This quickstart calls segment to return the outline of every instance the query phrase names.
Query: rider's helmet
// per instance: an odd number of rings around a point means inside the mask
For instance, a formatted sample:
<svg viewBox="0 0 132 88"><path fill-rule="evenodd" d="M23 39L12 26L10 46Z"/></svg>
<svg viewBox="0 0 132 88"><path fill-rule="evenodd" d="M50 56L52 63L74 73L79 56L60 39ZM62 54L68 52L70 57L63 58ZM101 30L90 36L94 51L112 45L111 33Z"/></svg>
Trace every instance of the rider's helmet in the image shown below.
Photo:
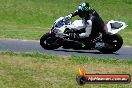
<svg viewBox="0 0 132 88"><path fill-rule="evenodd" d="M90 9L89 3L83 2L85 3L81 3L78 8L79 15L81 18L85 17L87 13Z"/></svg>

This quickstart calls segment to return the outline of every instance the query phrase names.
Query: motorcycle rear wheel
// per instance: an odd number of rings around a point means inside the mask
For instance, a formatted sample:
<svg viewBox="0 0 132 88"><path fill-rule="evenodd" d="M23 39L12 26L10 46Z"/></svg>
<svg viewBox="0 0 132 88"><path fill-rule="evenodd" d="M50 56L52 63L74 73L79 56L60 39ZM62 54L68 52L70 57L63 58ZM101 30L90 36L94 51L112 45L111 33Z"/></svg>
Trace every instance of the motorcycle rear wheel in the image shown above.
<svg viewBox="0 0 132 88"><path fill-rule="evenodd" d="M109 45L113 48L105 48L107 47L99 49L100 52L105 53L112 53L117 51L121 48L123 44L123 40L121 36L119 34L115 34L111 35L110 34L106 34L103 39L103 40L106 44L105 43L105 47L107 43Z"/></svg>

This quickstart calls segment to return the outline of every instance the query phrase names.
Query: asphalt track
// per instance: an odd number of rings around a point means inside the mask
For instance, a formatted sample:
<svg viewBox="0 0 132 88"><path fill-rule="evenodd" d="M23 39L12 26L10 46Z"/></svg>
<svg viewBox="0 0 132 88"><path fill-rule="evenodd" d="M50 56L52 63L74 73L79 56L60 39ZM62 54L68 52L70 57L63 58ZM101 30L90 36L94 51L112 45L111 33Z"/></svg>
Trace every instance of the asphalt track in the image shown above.
<svg viewBox="0 0 132 88"><path fill-rule="evenodd" d="M8 39L0 39L0 51L7 51L22 52L29 52L40 53L44 54L59 55L64 55L68 56L70 55L79 56L77 55L84 56L93 56L101 58L109 58L124 59L132 59L132 47L127 46L123 46L120 50L115 53L111 54L103 54L96 50L80 50L64 49L60 48L55 50L46 50L42 48L40 47L42 46L40 46L38 41L26 40L16 40L10 39L12 40Z"/></svg>

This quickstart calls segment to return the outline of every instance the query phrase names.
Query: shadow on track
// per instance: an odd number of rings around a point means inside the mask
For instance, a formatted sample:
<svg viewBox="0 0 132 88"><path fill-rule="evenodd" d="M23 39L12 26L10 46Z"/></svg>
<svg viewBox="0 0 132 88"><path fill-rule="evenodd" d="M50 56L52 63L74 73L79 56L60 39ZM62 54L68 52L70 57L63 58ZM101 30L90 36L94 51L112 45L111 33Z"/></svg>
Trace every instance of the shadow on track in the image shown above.
<svg viewBox="0 0 132 88"><path fill-rule="evenodd" d="M85 53L90 54L104 54L96 50L88 50L90 51L82 50L77 50L65 49L56 49L52 51L58 51L63 52L61 51L65 52L69 52L82 53L87 54ZM119 55L121 54L115 53L111 53L109 54Z"/></svg>

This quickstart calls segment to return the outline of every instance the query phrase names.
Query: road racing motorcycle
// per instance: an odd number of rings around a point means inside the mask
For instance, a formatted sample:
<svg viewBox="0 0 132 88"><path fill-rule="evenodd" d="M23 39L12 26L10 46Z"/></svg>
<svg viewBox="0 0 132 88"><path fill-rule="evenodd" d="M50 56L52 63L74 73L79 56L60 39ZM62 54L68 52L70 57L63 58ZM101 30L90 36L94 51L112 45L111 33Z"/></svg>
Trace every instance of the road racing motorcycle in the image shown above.
<svg viewBox="0 0 132 88"><path fill-rule="evenodd" d="M104 35L103 36L100 32L99 34L100 35L91 40L88 40L91 38L85 37L87 38L82 38L82 39L77 37L79 32L75 33L76 32L66 32L68 31L74 28L74 29L81 30L85 29L85 25L83 21L83 19L79 19L74 21L75 22L71 22L71 20L67 20L65 17L61 17L57 19L52 26L51 30L47 33L43 35L40 39L40 45L45 49L50 50L59 49L57 48L61 47L65 49L85 50L98 50L103 53L113 53L117 51L121 48L123 44L123 40L121 36L118 34L117 33L122 30L126 28L128 25L124 22L120 21L116 21L112 20L108 22L105 26L105 29L107 33ZM76 36L76 38L72 38L71 35L72 35ZM90 36L90 33L89 34Z"/></svg>

